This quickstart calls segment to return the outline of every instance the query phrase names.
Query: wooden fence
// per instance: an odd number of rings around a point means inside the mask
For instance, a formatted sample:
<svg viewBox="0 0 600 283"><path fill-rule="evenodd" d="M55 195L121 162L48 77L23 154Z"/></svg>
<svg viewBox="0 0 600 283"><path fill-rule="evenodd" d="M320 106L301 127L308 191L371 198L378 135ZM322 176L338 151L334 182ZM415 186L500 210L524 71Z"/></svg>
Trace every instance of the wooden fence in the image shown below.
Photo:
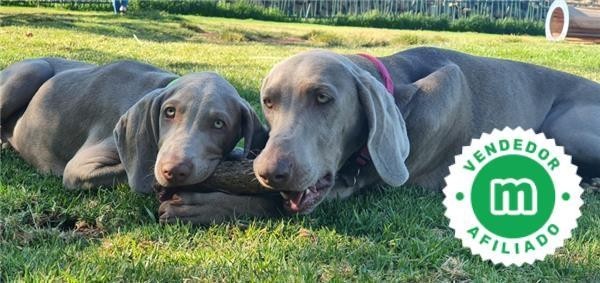
<svg viewBox="0 0 600 283"><path fill-rule="evenodd" d="M390 16L402 13L412 13L437 17L443 16L455 19L476 15L481 15L496 19L511 18L539 21L544 20L547 11L553 0L129 0L133 1L155 1L188 2L201 1L233 3L241 1L249 2L263 7L277 9L287 16L297 18L331 18L342 15L362 15L370 13L377 13ZM15 3L45 4L52 3L64 3L91 4L108 3L112 0L0 0L0 4ZM581 6L600 6L600 0L572 0L569 4Z"/></svg>
<svg viewBox="0 0 600 283"><path fill-rule="evenodd" d="M376 11L381 14L388 15L393 15L401 13L412 13L433 16L448 16L452 18L467 17L474 14L488 16L492 18L513 18L533 20L543 20L552 0L546 0L246 0L256 4L277 9L292 17L319 18L328 18L340 15L359 15Z"/></svg>

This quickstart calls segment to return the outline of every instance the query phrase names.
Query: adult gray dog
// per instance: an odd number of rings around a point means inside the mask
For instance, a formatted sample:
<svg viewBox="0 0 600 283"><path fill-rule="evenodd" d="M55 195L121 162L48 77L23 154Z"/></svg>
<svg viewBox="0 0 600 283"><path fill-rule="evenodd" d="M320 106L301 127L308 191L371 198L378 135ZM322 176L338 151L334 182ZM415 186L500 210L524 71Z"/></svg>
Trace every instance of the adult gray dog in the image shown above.
<svg viewBox="0 0 600 283"><path fill-rule="evenodd" d="M398 186L406 183L440 190L455 155L474 138L495 128L516 127L531 128L553 138L571 154L583 174L600 175L600 84L569 74L529 64L474 56L452 51L433 48L416 48L378 59L388 69L394 84L393 96L385 89L381 72L372 61L362 56L337 54L321 50L305 52L292 57L276 65L264 81L261 92L264 114L270 126L270 136L266 146L254 162L255 175L263 185L284 191L285 207L292 213L309 213L325 199L344 198L364 187L380 184ZM372 162L361 168L354 157L366 144ZM191 206L178 214L192 214L200 208ZM257 201L257 207L264 207L264 201ZM191 195L183 195L182 199L194 199Z"/></svg>
<svg viewBox="0 0 600 283"><path fill-rule="evenodd" d="M102 66L56 58L42 58L18 62L8 67L0 73L0 101L2 132L2 141L6 141L27 161L43 172L62 176L65 188L90 188L127 182L134 191L145 193L151 192L155 179L163 187L180 186L198 183L210 176L218 164L234 147L241 137L246 140L246 153L254 146L262 147L267 134L250 105L240 97L232 85L215 73L193 73L181 77L149 65L131 61L121 61Z"/></svg>

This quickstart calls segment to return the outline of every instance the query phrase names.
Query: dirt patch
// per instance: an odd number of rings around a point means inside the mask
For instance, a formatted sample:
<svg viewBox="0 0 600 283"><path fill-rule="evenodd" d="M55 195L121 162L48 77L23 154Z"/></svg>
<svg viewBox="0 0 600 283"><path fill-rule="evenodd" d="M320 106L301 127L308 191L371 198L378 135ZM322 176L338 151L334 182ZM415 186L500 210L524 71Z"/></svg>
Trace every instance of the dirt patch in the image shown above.
<svg viewBox="0 0 600 283"><path fill-rule="evenodd" d="M206 39L212 42L223 43L251 43L256 42L277 45L314 45L310 41L300 37L292 36L286 33L272 33L249 30L245 30L237 28L228 28L215 32L206 31L203 35Z"/></svg>
<svg viewBox="0 0 600 283"><path fill-rule="evenodd" d="M300 38L314 44L327 47L333 47L340 46L344 44L344 39L339 36L335 34L322 31L318 30L312 30Z"/></svg>
<svg viewBox="0 0 600 283"><path fill-rule="evenodd" d="M105 231L100 223L89 223L84 220L82 220L77 216L61 212L53 211L45 211L38 213L33 213L29 219L25 224L33 226L37 229L56 229L62 232L73 232L80 236L96 238L101 237Z"/></svg>
<svg viewBox="0 0 600 283"><path fill-rule="evenodd" d="M38 213L33 213L31 216L31 220L29 224L38 228L56 228L61 231L65 231L74 230L77 222L77 217L65 213L53 211L43 211Z"/></svg>
<svg viewBox="0 0 600 283"><path fill-rule="evenodd" d="M203 34L207 32L199 26L187 23L186 24L185 22L180 24L181 27L194 32L196 33Z"/></svg>
<svg viewBox="0 0 600 283"><path fill-rule="evenodd" d="M103 228L98 225L96 225L90 224L83 220L80 220L75 223L74 232L77 234L87 238L100 238L104 235L105 231Z"/></svg>
<svg viewBox="0 0 600 283"><path fill-rule="evenodd" d="M226 28L221 31L217 33L218 39L222 40L221 41L238 43L241 42L267 42L277 37L275 35L268 33L256 31L246 30L235 28Z"/></svg>
<svg viewBox="0 0 600 283"><path fill-rule="evenodd" d="M373 47L384 47L389 45L390 43L389 41L381 39L370 38L366 38L360 37L361 38L357 38L354 40L356 43L354 47L364 47L368 48Z"/></svg>
<svg viewBox="0 0 600 283"><path fill-rule="evenodd" d="M455 257L449 257L440 267L440 277L443 278L449 279L456 282L461 281L469 281L468 273L464 270L465 262L460 259L461 258Z"/></svg>

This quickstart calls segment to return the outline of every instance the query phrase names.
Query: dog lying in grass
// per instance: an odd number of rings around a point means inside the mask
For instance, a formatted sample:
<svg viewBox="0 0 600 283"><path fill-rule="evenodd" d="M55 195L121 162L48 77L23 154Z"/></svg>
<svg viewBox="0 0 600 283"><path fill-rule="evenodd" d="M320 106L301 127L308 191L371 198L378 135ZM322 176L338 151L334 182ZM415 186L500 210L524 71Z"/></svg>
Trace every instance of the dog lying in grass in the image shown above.
<svg viewBox="0 0 600 283"><path fill-rule="evenodd" d="M564 147L584 176L600 176L600 84L580 77L538 66L513 61L485 58L437 48L416 48L378 59L367 55L343 55L323 50L303 52L276 65L265 79L261 91L262 107L270 129L268 142L254 162L254 173L263 186L282 192L284 208L291 213L309 214L324 200L346 198L362 188L379 185L398 186L408 184L438 190L444 186L444 179L455 155L474 138L495 128L520 127L543 133ZM221 196L219 204L202 201L195 193L179 193L177 202L161 204L161 211L169 217L181 217L203 221L207 219L194 218L213 207L234 212L234 205L246 204L241 212L254 216L269 215L264 211L270 200L254 196L245 200L237 196Z"/></svg>
<svg viewBox="0 0 600 283"><path fill-rule="evenodd" d="M214 73L193 73L181 77L146 64L130 61L121 61L102 66L56 58L42 58L18 62L8 67L0 73L1 141L7 142L28 162L42 172L62 176L64 186L69 189L108 186L127 182L135 192L150 193L155 180L163 187L180 186L198 183L210 176L215 168L243 136L246 144L245 153L264 144L265 131L252 108L225 79Z"/></svg>

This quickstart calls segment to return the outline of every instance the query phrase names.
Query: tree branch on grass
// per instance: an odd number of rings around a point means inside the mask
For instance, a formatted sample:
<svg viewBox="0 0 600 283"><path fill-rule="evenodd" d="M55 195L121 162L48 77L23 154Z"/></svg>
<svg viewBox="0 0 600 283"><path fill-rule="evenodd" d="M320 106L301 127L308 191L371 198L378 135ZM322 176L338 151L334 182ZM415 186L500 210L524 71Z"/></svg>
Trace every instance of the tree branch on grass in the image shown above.
<svg viewBox="0 0 600 283"><path fill-rule="evenodd" d="M262 186L256 178L253 171L253 160L247 159L233 161L222 161L211 176L201 183L187 186L165 188L156 183L153 190L158 194L159 200L164 201L170 199L173 194L177 192L187 191L200 192L210 192L219 191L227 193L241 195L246 194L256 194L273 193L273 190Z"/></svg>

